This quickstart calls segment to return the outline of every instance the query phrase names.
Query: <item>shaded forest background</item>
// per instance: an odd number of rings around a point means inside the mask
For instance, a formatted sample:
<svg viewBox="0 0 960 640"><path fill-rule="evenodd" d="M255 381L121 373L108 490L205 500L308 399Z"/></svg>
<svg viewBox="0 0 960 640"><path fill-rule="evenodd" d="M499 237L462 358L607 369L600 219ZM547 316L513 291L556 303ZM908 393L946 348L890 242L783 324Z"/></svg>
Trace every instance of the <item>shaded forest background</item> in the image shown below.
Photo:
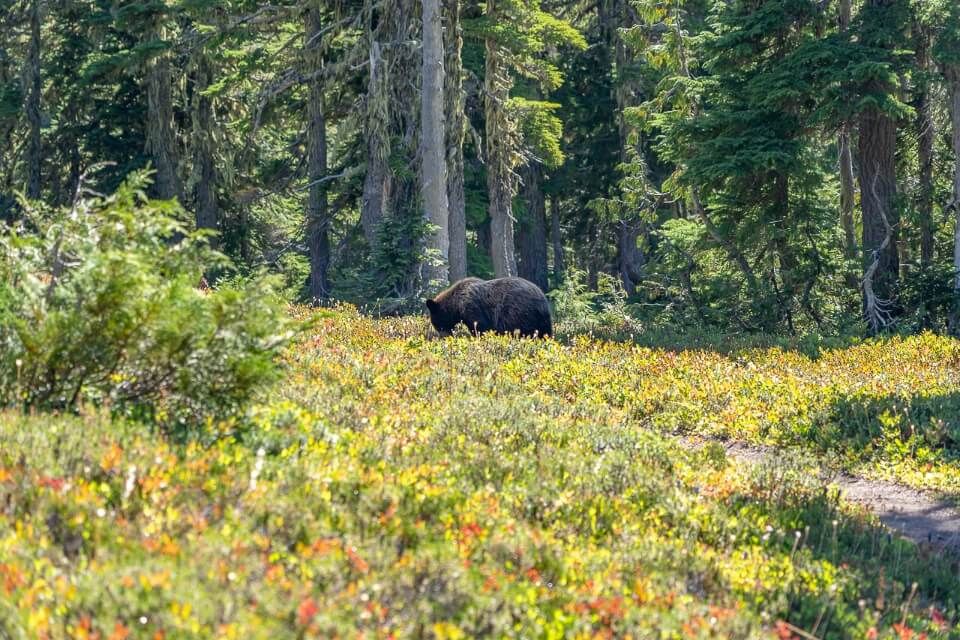
<svg viewBox="0 0 960 640"><path fill-rule="evenodd" d="M307 301L349 300L391 311L417 308L424 294L465 275L526 277L544 288L624 300L633 314L652 325L786 333L903 330L960 330L960 165L960 8L951 0L604 0L560 2L549 0L387 0L282 2L1 0L0 5L0 215L9 230L28 223L20 197L67 208L80 192L113 192L129 173L149 165L155 172L150 196L179 201L197 228L215 231L212 242L232 259L232 267L211 267L210 279L238 279L265 269L282 274L289 296Z"/></svg>

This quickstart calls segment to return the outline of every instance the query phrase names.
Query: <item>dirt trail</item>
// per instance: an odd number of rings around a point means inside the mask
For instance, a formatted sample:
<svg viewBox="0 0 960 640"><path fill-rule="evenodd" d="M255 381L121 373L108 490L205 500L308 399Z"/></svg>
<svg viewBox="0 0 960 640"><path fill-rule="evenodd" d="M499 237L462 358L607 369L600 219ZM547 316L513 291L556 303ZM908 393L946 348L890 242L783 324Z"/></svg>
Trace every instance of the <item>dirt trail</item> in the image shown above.
<svg viewBox="0 0 960 640"><path fill-rule="evenodd" d="M840 488L842 496L847 500L864 506L877 515L884 525L904 537L918 544L928 544L935 548L960 554L960 511L950 502L920 491L894 483L873 480L837 473L828 480ZM711 442L715 442L723 446L729 458L746 463L761 463L776 456L778 452L774 449L735 442L720 442L713 440L680 438L681 445L688 448L699 448Z"/></svg>

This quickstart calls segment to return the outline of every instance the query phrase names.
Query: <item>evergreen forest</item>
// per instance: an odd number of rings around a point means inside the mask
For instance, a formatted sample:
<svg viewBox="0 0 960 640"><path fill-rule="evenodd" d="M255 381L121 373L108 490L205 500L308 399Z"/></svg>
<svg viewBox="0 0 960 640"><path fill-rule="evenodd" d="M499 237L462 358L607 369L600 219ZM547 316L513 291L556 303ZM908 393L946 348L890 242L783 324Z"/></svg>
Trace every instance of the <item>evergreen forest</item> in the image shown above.
<svg viewBox="0 0 960 640"><path fill-rule="evenodd" d="M150 197L180 202L188 227L214 231L214 244L232 263L207 270L208 279L242 278L263 270L281 274L288 298L307 302L345 300L385 313L419 310L424 295L469 274L485 278L519 275L547 290L566 287L626 299L630 312L651 326L785 334L957 330L960 115L960 9L951 0L600 0L593 2L530 0L417 2L413 0L276 2L6 0L0 13L0 214L9 226L23 219L23 198L53 207L68 206L80 192L111 193L132 171L151 169Z"/></svg>

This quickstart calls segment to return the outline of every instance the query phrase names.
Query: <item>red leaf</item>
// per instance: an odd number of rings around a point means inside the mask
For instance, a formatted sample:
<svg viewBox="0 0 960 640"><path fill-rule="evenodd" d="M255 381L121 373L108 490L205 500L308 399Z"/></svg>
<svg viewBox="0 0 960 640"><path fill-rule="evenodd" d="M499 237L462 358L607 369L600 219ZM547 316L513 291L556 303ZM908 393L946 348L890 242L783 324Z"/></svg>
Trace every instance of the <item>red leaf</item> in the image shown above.
<svg viewBox="0 0 960 640"><path fill-rule="evenodd" d="M893 628L897 633L900 640L909 640L913 637L914 631L910 628L902 624L898 623L893 625Z"/></svg>
<svg viewBox="0 0 960 640"><path fill-rule="evenodd" d="M938 628L942 630L947 630L949 624L943 615L939 610L932 606L930 614L931 619Z"/></svg>
<svg viewBox="0 0 960 640"><path fill-rule="evenodd" d="M319 611L319 607L312 597L307 597L299 605L297 613L299 622L301 626L307 626L310 622Z"/></svg>

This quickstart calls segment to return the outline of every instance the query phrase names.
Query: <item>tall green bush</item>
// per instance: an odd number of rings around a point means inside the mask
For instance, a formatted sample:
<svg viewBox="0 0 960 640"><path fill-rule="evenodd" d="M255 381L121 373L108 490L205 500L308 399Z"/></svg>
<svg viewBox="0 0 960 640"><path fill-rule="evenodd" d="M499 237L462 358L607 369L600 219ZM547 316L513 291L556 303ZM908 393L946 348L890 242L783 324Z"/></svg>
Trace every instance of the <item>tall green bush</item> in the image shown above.
<svg viewBox="0 0 960 640"><path fill-rule="evenodd" d="M210 289L201 285L205 271L225 264L225 258L211 247L206 234L187 230L177 219L181 211L175 202L148 201L143 190L148 181L145 173L133 175L112 197L83 193L68 211L54 211L24 202L25 217L21 223L0 233L0 406L37 410L71 410L86 402L108 406L114 411L181 430L215 419L234 417L259 389L276 377L276 351L289 337L290 327L270 279L260 278L243 285Z"/></svg>

